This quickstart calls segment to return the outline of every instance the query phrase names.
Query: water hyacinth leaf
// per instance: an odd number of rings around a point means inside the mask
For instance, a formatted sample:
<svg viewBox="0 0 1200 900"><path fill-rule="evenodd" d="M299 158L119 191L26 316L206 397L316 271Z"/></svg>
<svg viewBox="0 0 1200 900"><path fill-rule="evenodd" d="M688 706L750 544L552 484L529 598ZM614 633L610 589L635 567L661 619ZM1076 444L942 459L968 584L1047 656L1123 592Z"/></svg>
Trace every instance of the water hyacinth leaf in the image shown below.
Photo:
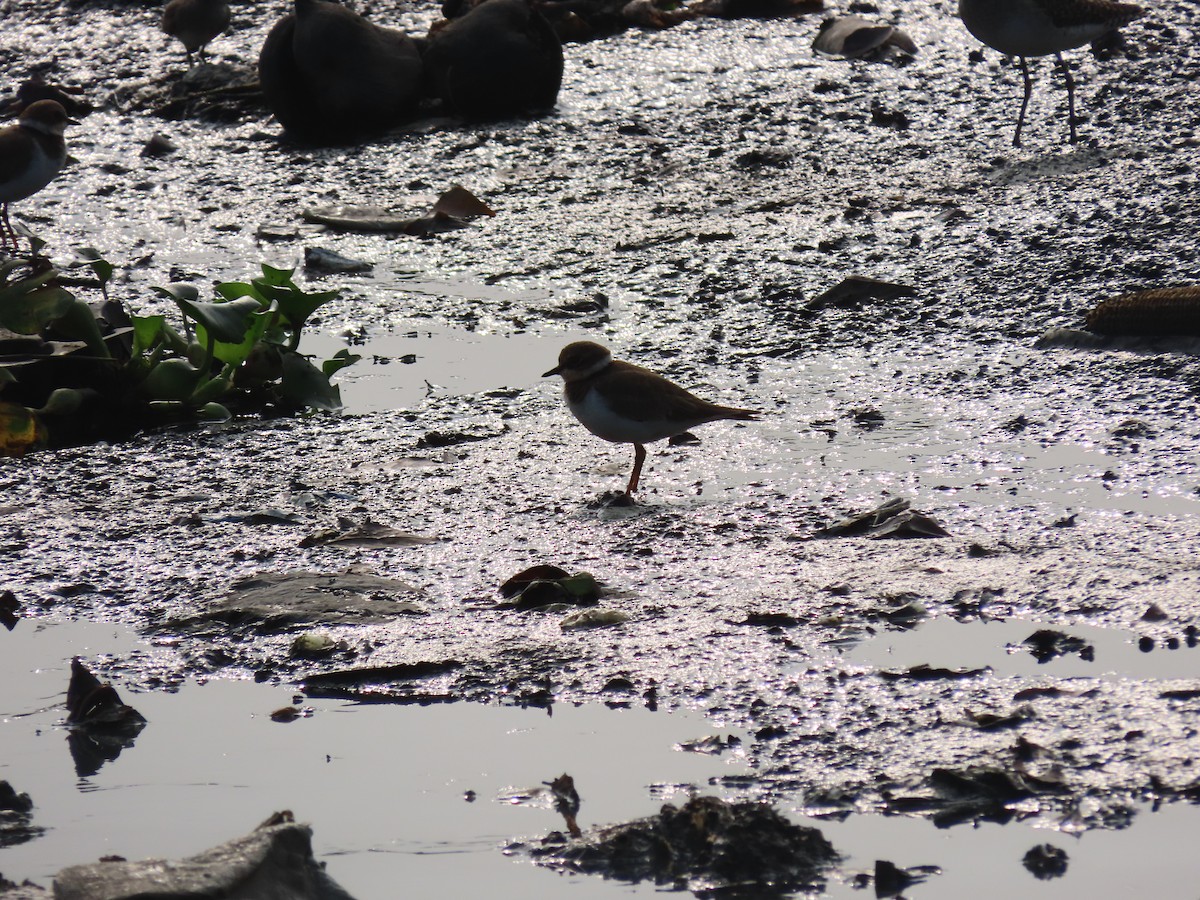
<svg viewBox="0 0 1200 900"><path fill-rule="evenodd" d="M32 411L18 404L0 402L0 457L12 457L19 456L43 446L46 441L46 432L37 415Z"/></svg>
<svg viewBox="0 0 1200 900"><path fill-rule="evenodd" d="M177 302L181 300L191 302L199 300L199 291L194 285L183 283L172 283L165 286L152 286L152 290L159 295L171 298Z"/></svg>
<svg viewBox="0 0 1200 900"><path fill-rule="evenodd" d="M75 299L68 291L56 285L42 286L44 282L57 273L50 272L28 279L22 279L0 290L0 326L18 334L33 335L40 333L45 327L67 313Z"/></svg>
<svg viewBox="0 0 1200 900"><path fill-rule="evenodd" d="M255 347L263 338L271 318L270 313L260 311L253 313L242 340L236 343L217 340L214 344L213 357L225 364L239 365L247 358ZM203 343L207 338L207 332L202 325L197 325L197 336Z"/></svg>
<svg viewBox="0 0 1200 900"><path fill-rule="evenodd" d="M184 358L169 358L161 361L151 370L141 384L142 392L152 400L167 401L182 401L191 396L201 375L200 371Z"/></svg>
<svg viewBox="0 0 1200 900"><path fill-rule="evenodd" d="M284 397L297 405L332 412L339 411L342 407L339 388L329 383L328 378L305 357L293 351L284 352L282 364L282 392Z"/></svg>
<svg viewBox="0 0 1200 900"><path fill-rule="evenodd" d="M134 337L133 356L139 356L153 348L160 340L167 338L163 331L166 320L164 315L138 316L131 316L132 325L134 329Z"/></svg>
<svg viewBox="0 0 1200 900"><path fill-rule="evenodd" d="M362 359L361 355L351 353L347 348L339 351L330 359L323 362L321 368L322 371L326 377L330 377L341 369L354 363Z"/></svg>
<svg viewBox="0 0 1200 900"><path fill-rule="evenodd" d="M84 247L77 250L77 257L78 263L89 267L101 283L102 287L108 284L114 272L114 266L100 254L98 250L92 247Z"/></svg>
<svg viewBox="0 0 1200 900"><path fill-rule="evenodd" d="M226 407L219 403L215 402L210 402L205 404L197 411L198 417L203 420L213 422L221 422L228 421L232 418L232 414Z"/></svg>
<svg viewBox="0 0 1200 900"><path fill-rule="evenodd" d="M268 305L269 301L259 293L256 287L252 284L244 282L227 282L216 285L216 292L227 301L237 300L246 297L252 297L260 301L263 306Z"/></svg>
<svg viewBox="0 0 1200 900"><path fill-rule="evenodd" d="M261 311L261 303L252 297L244 297L237 300L224 302L195 302L175 296L176 303L184 313L204 328L206 334L221 343L239 345L245 340L247 332L250 328L250 316Z"/></svg>
<svg viewBox="0 0 1200 900"><path fill-rule="evenodd" d="M110 359L111 355L102 335L94 313L88 305L82 301L72 297L71 302L65 311L55 322L56 329L68 338L84 342L93 356Z"/></svg>
<svg viewBox="0 0 1200 900"><path fill-rule="evenodd" d="M72 415L78 411L83 401L83 393L80 389L66 388L58 388L51 393L42 407L36 412L43 416L61 416Z"/></svg>

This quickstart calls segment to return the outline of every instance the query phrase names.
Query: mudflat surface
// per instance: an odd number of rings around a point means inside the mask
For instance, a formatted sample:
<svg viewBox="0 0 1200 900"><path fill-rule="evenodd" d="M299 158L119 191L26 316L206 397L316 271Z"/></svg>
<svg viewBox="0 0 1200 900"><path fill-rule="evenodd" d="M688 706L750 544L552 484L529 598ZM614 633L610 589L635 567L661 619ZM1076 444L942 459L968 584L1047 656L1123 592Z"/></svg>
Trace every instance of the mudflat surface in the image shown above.
<svg viewBox="0 0 1200 900"><path fill-rule="evenodd" d="M1086 827L1125 823L1133 801L1194 795L1200 686L1188 631L1200 610L1199 362L1192 352L1035 346L1048 327L1077 327L1093 302L1127 291L1187 283L1196 276L1200 142L1200 8L1166 1L1125 30L1130 52L1104 61L1075 50L1082 143L1068 146L1062 83L1041 60L1022 150L1011 148L1020 70L970 39L949 4L911 0L898 21L920 48L908 63L818 59L810 49L820 18L697 22L567 47L564 86L554 115L482 127L435 119L364 146L316 151L283 143L265 112L226 122L157 119L137 98L182 73L182 54L156 30L157 10L139 5L54 5L6 0L0 66L13 79L48 59L51 79L85 86L98 109L68 135L75 164L16 212L65 260L75 246L94 245L121 267L116 291L137 311L160 310L150 284L244 279L262 262L298 266L308 246L374 262L371 275L310 279L347 290L318 326L330 339L411 342L414 364L366 358L343 389L353 414L178 431L0 463L0 581L36 616L113 621L172 638L174 656L96 661L105 675L151 689L197 674L296 681L326 670L455 662L381 687L398 698L425 693L491 702L573 702L596 698L700 709L754 736L744 792L791 809L943 811L948 773L995 769L1015 780L1024 815ZM600 509L600 493L623 486L632 453L594 439L571 419L546 371L564 342L587 336L718 401L763 410L762 423L705 426L698 446L652 447L636 508ZM404 581L421 615L320 627L343 645L319 661L288 655L297 629L264 625L261 616L206 618L240 580L262 572L344 573ZM482 197L498 215L433 239L329 233L301 221L305 206L368 204L418 212L456 182ZM522 568L543 561L596 575L628 623L594 631L562 631L560 614L495 609L498 584ZM964 660L959 632L987 619L1028 623L1028 630L1104 629L1118 649L1081 670L1004 668L1009 631ZM894 496L906 498L951 534L934 540L814 539L816 529ZM222 65L249 67L272 18L247 3L209 53ZM391 546L304 542L343 520L379 522L435 541ZM805 304L852 275L911 287L912 294L808 310ZM888 633L937 626L920 659L893 665ZM436 14L431 4L401 11L390 1L371 4L370 15L420 32ZM374 374L409 384L403 405L363 403ZM435 371L421 346L461 341L462 355ZM180 147L160 160L138 156L156 131Z"/></svg>

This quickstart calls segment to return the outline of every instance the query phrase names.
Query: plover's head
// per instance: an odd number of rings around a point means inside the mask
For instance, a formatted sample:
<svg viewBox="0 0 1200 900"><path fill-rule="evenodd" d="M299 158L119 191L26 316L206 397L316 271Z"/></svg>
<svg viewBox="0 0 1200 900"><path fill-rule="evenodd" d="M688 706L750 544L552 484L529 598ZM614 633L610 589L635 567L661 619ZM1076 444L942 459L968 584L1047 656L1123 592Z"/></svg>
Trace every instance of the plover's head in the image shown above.
<svg viewBox="0 0 1200 900"><path fill-rule="evenodd" d="M567 345L560 352L557 366L545 373L543 377L561 375L568 382L592 376L607 367L612 361L612 356L609 350L600 344L590 341L578 341Z"/></svg>
<svg viewBox="0 0 1200 900"><path fill-rule="evenodd" d="M61 104L53 100L43 99L33 103L20 112L19 121L20 126L51 135L62 136L68 124L79 124L76 120L70 118Z"/></svg>

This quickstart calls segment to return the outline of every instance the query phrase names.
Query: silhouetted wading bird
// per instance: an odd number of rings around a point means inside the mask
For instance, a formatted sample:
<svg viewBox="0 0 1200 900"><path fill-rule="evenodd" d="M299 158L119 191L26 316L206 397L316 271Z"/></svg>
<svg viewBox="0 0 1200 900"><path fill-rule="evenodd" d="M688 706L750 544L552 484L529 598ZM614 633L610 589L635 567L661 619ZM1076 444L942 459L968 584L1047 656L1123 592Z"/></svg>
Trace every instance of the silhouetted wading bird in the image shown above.
<svg viewBox="0 0 1200 900"><path fill-rule="evenodd" d="M561 375L564 381L564 394L569 410L591 433L610 442L635 444L634 466L625 493L631 496L637 489L646 453L644 444L681 434L699 425L720 420L754 421L759 416L755 411L718 405L699 398L665 378L647 369L614 359L607 348L590 340L570 343L560 351L558 365L542 377Z"/></svg>
<svg viewBox="0 0 1200 900"><path fill-rule="evenodd" d="M431 29L424 52L427 90L464 118L481 120L502 118L550 109L555 105L563 74L563 47L550 23L526 0L486 0L459 16ZM449 17L457 13L457 5L447 0L442 11Z"/></svg>
<svg viewBox="0 0 1200 900"><path fill-rule="evenodd" d="M9 219L9 204L26 198L45 188L57 175L66 162L66 149L63 135L67 124L78 124L67 115L61 104L52 100L40 100L31 104L21 112L17 123L0 130L0 247L19 251L19 239Z"/></svg>
<svg viewBox="0 0 1200 900"><path fill-rule="evenodd" d="M261 85L267 104L286 131L302 141L324 144L348 143L389 129L412 113L418 100L422 81L422 62L416 42L402 31L375 25L344 6L325 0L295 0L295 12L284 17L270 30L261 49L258 66Z"/></svg>
<svg viewBox="0 0 1200 900"><path fill-rule="evenodd" d="M1068 97L1070 142L1077 142L1073 79L1061 52L1093 41L1141 16L1145 10L1138 5L1112 0L959 0L959 14L967 30L980 41L1007 55L1018 57L1024 81L1024 93L1013 142L1014 147L1021 147L1021 129L1032 91L1032 82L1026 58L1032 56L1054 55L1064 76Z"/></svg>
<svg viewBox="0 0 1200 900"><path fill-rule="evenodd" d="M164 9L161 21L161 29L168 35L176 38L184 45L189 69L192 64L192 54L196 53L201 64L206 61L205 52L206 45L228 28L231 16L227 0L170 0Z"/></svg>

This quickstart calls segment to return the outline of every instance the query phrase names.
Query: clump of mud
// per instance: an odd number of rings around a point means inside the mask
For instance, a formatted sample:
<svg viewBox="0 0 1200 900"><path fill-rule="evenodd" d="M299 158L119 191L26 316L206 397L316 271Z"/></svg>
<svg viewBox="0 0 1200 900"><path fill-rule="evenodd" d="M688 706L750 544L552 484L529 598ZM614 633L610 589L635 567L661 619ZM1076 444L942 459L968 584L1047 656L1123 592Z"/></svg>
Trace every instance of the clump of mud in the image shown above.
<svg viewBox="0 0 1200 900"><path fill-rule="evenodd" d="M570 842L560 832L550 836L542 845L529 851L541 865L632 882L649 881L694 890L760 890L765 887L783 891L811 888L819 882L822 868L838 860L838 854L818 829L796 825L768 806L751 802L729 803L714 797L695 797L679 808L665 803L658 815L598 829Z"/></svg>

